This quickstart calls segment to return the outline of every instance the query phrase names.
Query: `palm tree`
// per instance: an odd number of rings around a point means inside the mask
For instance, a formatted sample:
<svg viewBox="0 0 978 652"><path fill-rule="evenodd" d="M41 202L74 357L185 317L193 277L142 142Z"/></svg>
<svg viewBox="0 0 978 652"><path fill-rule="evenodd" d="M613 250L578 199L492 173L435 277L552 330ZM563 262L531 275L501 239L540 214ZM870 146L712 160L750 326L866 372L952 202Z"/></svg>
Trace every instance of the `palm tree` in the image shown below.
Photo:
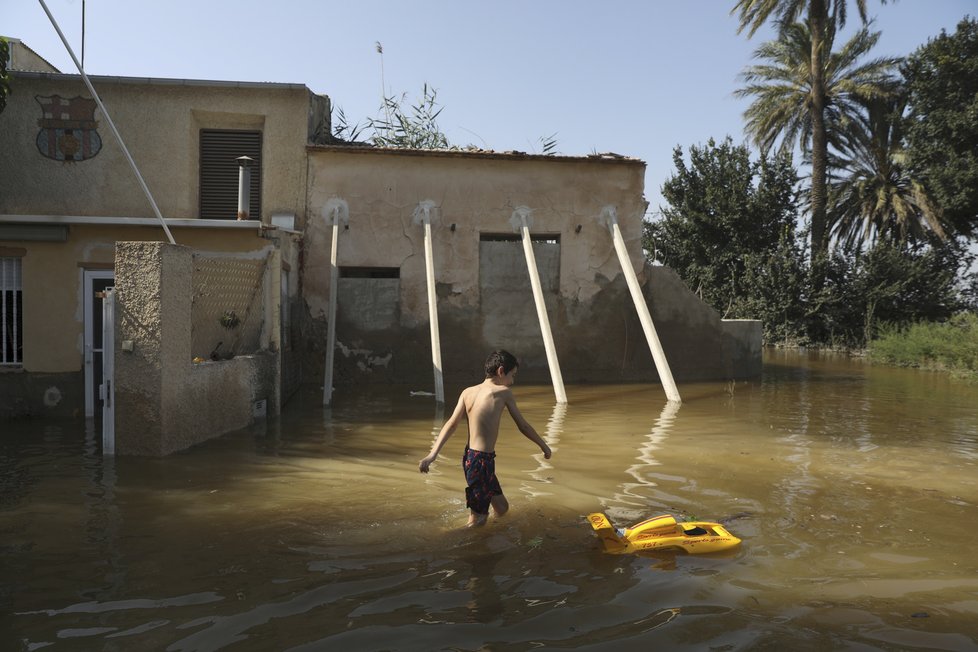
<svg viewBox="0 0 978 652"><path fill-rule="evenodd" d="M805 15L811 32L809 57L811 132L811 241L813 261L827 251L828 241L825 237L828 143L826 125L826 84L823 59L831 47L826 45L831 30L845 26L848 4L846 0L738 0L731 12L739 14L739 32L747 30L749 38L772 17L782 33ZM856 5L863 23L867 22L866 0L856 0ZM884 5L887 0L880 0Z"/></svg>
<svg viewBox="0 0 978 652"><path fill-rule="evenodd" d="M883 237L900 243L910 239L922 239L928 232L942 239L946 238L941 212L931 199L920 181L912 177L908 168L901 125L907 98L902 94L897 97L864 101L864 111L849 125L838 155L830 156L830 166L844 171L844 175L829 180L829 212L833 226L832 231L839 241L851 247Z"/></svg>
<svg viewBox="0 0 978 652"><path fill-rule="evenodd" d="M891 56L862 61L879 40L880 34L863 27L837 52L832 50L835 34L835 24L829 25L823 35L822 45L826 51L819 56L818 76L813 74L814 28L808 21L783 26L779 39L762 44L755 52L755 58L767 62L748 67L742 75L745 86L734 93L738 96L755 98L744 114L747 121L745 130L765 153L780 140L779 150L789 150L797 144L811 164L811 184L809 202L811 217L811 258L813 263L828 250L826 211L828 169L830 148L839 148L844 130L861 111L860 99L884 97L893 92L895 72L900 60Z"/></svg>

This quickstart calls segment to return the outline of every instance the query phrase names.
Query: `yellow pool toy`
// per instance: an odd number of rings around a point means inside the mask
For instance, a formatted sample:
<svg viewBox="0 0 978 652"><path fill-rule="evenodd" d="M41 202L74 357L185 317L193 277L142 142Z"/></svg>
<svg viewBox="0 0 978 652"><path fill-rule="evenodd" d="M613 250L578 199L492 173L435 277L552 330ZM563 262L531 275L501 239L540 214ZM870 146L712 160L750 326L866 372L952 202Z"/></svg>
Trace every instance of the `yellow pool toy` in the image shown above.
<svg viewBox="0 0 978 652"><path fill-rule="evenodd" d="M653 517L623 530L614 528L604 513L593 513L587 516L589 522L602 541L606 552L614 554L622 554L652 551L682 550L692 554L708 553L726 550L739 544L741 540L731 534L720 524L711 522L678 522L673 515L662 515Z"/></svg>

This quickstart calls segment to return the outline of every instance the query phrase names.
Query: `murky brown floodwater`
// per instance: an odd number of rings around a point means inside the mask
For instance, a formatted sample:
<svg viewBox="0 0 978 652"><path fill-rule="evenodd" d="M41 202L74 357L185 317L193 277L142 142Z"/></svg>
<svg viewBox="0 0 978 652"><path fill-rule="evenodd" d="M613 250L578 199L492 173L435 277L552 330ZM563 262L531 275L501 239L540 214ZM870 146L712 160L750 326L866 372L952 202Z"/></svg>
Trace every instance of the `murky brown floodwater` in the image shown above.
<svg viewBox="0 0 978 652"><path fill-rule="evenodd" d="M316 405L317 395L292 402L280 421L230 435L167 459L102 459L94 434L75 423L3 423L0 433L0 650L136 650L199 651L636 649L652 646L672 650L978 650L978 468L978 387L928 373L870 367L859 362L775 353L767 358L763 382L681 385L684 401L678 411L667 408L659 386L568 387L569 407L555 409L551 387L515 387L523 411L556 451L550 464L508 423L499 441L498 471L513 511L478 532L457 529L465 519L459 458L465 433L458 432L428 477L416 470L442 420L429 397L412 396L405 387L337 392L331 413ZM721 557L670 555L647 557L605 555L583 516L601 509L620 526L665 511L721 521L745 543Z"/></svg>

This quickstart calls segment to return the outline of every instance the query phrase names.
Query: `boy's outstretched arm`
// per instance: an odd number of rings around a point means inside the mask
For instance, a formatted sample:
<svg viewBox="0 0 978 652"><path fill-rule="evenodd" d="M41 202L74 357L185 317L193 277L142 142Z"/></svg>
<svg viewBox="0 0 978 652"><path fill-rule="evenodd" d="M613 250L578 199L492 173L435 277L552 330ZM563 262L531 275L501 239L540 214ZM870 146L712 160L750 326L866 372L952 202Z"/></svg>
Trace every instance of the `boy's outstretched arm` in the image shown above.
<svg viewBox="0 0 978 652"><path fill-rule="evenodd" d="M551 459L552 452L549 446L522 415L516 404L515 398L511 392L510 392L506 400L506 406L515 423L522 434L539 446L544 455L545 459Z"/></svg>
<svg viewBox="0 0 978 652"><path fill-rule="evenodd" d="M431 464L435 461L441 449L457 428L465 412L464 401L460 395L457 406L450 417L443 426L428 455L419 462L419 471L423 473L427 473Z"/></svg>

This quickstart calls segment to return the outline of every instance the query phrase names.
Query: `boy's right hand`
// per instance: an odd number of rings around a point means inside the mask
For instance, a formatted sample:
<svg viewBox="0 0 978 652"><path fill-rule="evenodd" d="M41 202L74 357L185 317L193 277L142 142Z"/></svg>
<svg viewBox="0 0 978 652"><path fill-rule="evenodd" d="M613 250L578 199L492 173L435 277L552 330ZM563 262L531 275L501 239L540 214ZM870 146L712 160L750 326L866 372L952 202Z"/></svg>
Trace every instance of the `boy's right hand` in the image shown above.
<svg viewBox="0 0 978 652"><path fill-rule="evenodd" d="M434 461L434 457L429 455L422 459L419 464L419 471L422 473L428 473L430 465Z"/></svg>

